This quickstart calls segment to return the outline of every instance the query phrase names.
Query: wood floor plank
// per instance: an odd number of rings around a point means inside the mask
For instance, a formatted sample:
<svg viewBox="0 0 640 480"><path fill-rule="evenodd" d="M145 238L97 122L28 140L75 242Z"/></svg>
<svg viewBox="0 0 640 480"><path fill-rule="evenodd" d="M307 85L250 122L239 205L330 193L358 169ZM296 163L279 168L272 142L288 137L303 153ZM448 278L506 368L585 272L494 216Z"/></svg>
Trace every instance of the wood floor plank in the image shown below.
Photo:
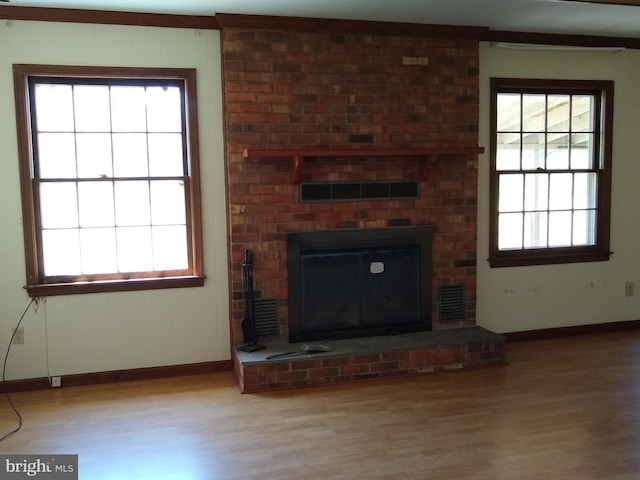
<svg viewBox="0 0 640 480"><path fill-rule="evenodd" d="M241 396L230 373L224 373L17 393L11 397L24 418L22 431L0 444L1 453L78 453L81 479L191 480L292 479L303 477L330 479L384 479L533 480L638 479L640 474L640 330L510 344L507 348L508 366L407 378L398 378ZM0 434L12 429L17 423L6 401L0 399Z"/></svg>

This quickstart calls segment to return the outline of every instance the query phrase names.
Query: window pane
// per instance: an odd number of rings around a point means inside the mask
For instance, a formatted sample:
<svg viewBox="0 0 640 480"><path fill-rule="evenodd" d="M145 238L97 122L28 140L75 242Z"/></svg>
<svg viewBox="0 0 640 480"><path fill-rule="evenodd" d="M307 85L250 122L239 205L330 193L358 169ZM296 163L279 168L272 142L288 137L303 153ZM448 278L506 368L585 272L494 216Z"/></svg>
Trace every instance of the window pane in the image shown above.
<svg viewBox="0 0 640 480"><path fill-rule="evenodd" d="M568 211L563 211L559 212L549 212L549 246L553 247L570 246L572 238L572 212Z"/></svg>
<svg viewBox="0 0 640 480"><path fill-rule="evenodd" d="M149 181L128 181L126 182L117 182L115 185L115 196L116 222L118 226L141 226L150 225L150 212Z"/></svg>
<svg viewBox="0 0 640 480"><path fill-rule="evenodd" d="M538 248L547 247L547 212L533 212L524 214L524 248Z"/></svg>
<svg viewBox="0 0 640 480"><path fill-rule="evenodd" d="M572 174L568 173L564 173L560 174L552 174L550 177L550 189L549 210L567 210L572 208Z"/></svg>
<svg viewBox="0 0 640 480"><path fill-rule="evenodd" d="M114 214L113 183L109 182L86 182L78 184L79 211L81 227L102 227L115 225Z"/></svg>
<svg viewBox="0 0 640 480"><path fill-rule="evenodd" d="M534 170L538 168L545 168L546 141L546 137L544 133L538 134L526 134L523 138L522 169L527 170Z"/></svg>
<svg viewBox="0 0 640 480"><path fill-rule="evenodd" d="M152 256L151 227L121 227L116 230L117 238L118 268L120 272L153 271Z"/></svg>
<svg viewBox="0 0 640 480"><path fill-rule="evenodd" d="M148 138L149 146L149 168L151 176L181 176L185 175L183 164L183 151L182 138L181 134L149 134Z"/></svg>
<svg viewBox="0 0 640 480"><path fill-rule="evenodd" d="M188 268L188 258L186 228L183 226L157 226L152 227L153 239L153 248L154 270L182 270Z"/></svg>
<svg viewBox="0 0 640 480"><path fill-rule="evenodd" d="M77 229L67 229L63 230L43 230L42 235L44 267L45 276L72 275L77 275L81 273L80 262L80 258L79 237Z"/></svg>
<svg viewBox="0 0 640 480"><path fill-rule="evenodd" d="M574 132L594 132L593 109L593 105L594 97L589 95L585 96L579 95L575 95L571 98L573 103L572 110L572 123L571 130Z"/></svg>
<svg viewBox="0 0 640 480"><path fill-rule="evenodd" d="M521 131L521 115L520 94L497 94L497 132L503 132L507 131L516 132Z"/></svg>
<svg viewBox="0 0 640 480"><path fill-rule="evenodd" d="M74 135L71 133L42 133L38 135L38 170L40 178L76 178L76 154L74 142Z"/></svg>
<svg viewBox="0 0 640 480"><path fill-rule="evenodd" d="M151 217L153 225L182 225L186 223L184 181L155 181L151 183Z"/></svg>
<svg viewBox="0 0 640 480"><path fill-rule="evenodd" d="M541 210L547 210L548 204L549 174L527 174L525 177L525 205L524 210L528 211Z"/></svg>
<svg viewBox="0 0 640 480"><path fill-rule="evenodd" d="M80 247L81 251L82 273L87 274L112 273L117 272L116 239L115 228L90 228L90 229L80 229Z"/></svg>
<svg viewBox="0 0 640 480"><path fill-rule="evenodd" d="M144 132L147 130L146 117L146 96L144 87L130 86L113 86L111 89L111 100L112 130L115 132Z"/></svg>
<svg viewBox="0 0 640 480"><path fill-rule="evenodd" d="M548 95L547 118L547 131L556 132L569 132L570 126L570 107L571 103L569 95Z"/></svg>
<svg viewBox="0 0 640 480"><path fill-rule="evenodd" d="M83 178L104 178L113 176L111 141L111 135L99 133L82 133L76 135L76 142L78 165L78 177Z"/></svg>
<svg viewBox="0 0 640 480"><path fill-rule="evenodd" d="M591 209L596 207L596 185L597 175L594 173L576 173L574 176L574 187L573 209Z"/></svg>
<svg viewBox="0 0 640 480"><path fill-rule="evenodd" d="M520 170L521 166L521 161L520 157L521 153L519 148L504 148L499 145L496 154L496 169L500 171L516 170Z"/></svg>
<svg viewBox="0 0 640 480"><path fill-rule="evenodd" d="M76 124L74 130L84 132L109 132L111 128L109 97L109 86L85 85L78 85L74 87L74 104Z"/></svg>
<svg viewBox="0 0 640 480"><path fill-rule="evenodd" d="M114 173L115 177L145 177L149 175L148 169L147 148L147 138L145 134L113 134L113 151Z"/></svg>
<svg viewBox="0 0 640 480"><path fill-rule="evenodd" d="M72 87L68 85L39 84L35 86L35 105L37 130L41 132L70 132L74 130L74 123L72 93Z"/></svg>
<svg viewBox="0 0 640 480"><path fill-rule="evenodd" d="M543 132L545 129L546 96L538 94L525 94L523 97L523 132Z"/></svg>
<svg viewBox="0 0 640 480"><path fill-rule="evenodd" d="M148 126L148 131L153 132L182 132L181 111L181 100L180 89L177 87L148 87L146 92L147 100Z"/></svg>
<svg viewBox="0 0 640 480"><path fill-rule="evenodd" d="M499 208L499 212L520 211L523 209L523 175L519 174L514 174L512 175L500 175L499 184L499 193L500 197Z"/></svg>
<svg viewBox="0 0 640 480"><path fill-rule="evenodd" d="M523 217L522 213L511 213L507 214L498 214L499 231L498 247L500 250L517 249L521 249L523 246L522 240L523 226Z"/></svg>
<svg viewBox="0 0 640 480"><path fill-rule="evenodd" d="M570 155L571 159L571 168L576 169L588 169L592 168L593 154L593 150L592 150L594 142L593 138L593 134L584 133L582 134L571 134L571 151Z"/></svg>
<svg viewBox="0 0 640 480"><path fill-rule="evenodd" d="M547 157L546 168L558 170L563 169L569 169L569 134L548 134L547 139Z"/></svg>
<svg viewBox="0 0 640 480"><path fill-rule="evenodd" d="M595 245L595 210L580 210L574 212L573 227L573 245Z"/></svg>
<svg viewBox="0 0 640 480"><path fill-rule="evenodd" d="M78 227L78 210L76 184L69 182L63 183L44 183L40 184L40 202L41 224L42 228L46 229L59 228L71 228Z"/></svg>
<svg viewBox="0 0 640 480"><path fill-rule="evenodd" d="M497 137L496 166L497 170L520 170L520 158L521 152L520 135L510 133L508 134L498 134Z"/></svg>

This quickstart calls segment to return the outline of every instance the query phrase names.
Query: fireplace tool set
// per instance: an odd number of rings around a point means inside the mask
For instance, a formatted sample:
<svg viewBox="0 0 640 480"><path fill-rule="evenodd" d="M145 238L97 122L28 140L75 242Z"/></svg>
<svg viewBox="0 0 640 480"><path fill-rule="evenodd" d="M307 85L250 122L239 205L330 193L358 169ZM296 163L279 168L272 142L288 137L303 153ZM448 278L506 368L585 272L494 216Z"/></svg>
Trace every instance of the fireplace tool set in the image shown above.
<svg viewBox="0 0 640 480"><path fill-rule="evenodd" d="M254 352L266 348L265 346L258 344L259 336L257 331L253 309L254 300L253 277L253 258L250 250L246 248L244 259L242 263L243 285L243 293L245 300L245 314L241 324L243 334L244 346L239 347L239 350L247 352Z"/></svg>

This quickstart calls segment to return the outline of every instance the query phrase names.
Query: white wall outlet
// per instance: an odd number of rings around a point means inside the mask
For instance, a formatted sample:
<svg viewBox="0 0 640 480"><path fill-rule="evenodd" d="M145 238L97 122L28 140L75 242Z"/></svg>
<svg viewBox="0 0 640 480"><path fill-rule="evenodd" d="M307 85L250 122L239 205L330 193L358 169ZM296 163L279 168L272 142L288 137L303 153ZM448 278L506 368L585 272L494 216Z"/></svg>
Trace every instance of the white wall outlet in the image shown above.
<svg viewBox="0 0 640 480"><path fill-rule="evenodd" d="M634 282L628 281L625 284L625 296L634 296L635 292L635 287Z"/></svg>
<svg viewBox="0 0 640 480"><path fill-rule="evenodd" d="M52 376L54 377L50 377L50 386L56 388L61 387L61 377L59 376Z"/></svg>
<svg viewBox="0 0 640 480"><path fill-rule="evenodd" d="M21 326L16 329L12 327L11 333L13 337L12 343L15 344L24 344L25 342L24 331L24 327Z"/></svg>

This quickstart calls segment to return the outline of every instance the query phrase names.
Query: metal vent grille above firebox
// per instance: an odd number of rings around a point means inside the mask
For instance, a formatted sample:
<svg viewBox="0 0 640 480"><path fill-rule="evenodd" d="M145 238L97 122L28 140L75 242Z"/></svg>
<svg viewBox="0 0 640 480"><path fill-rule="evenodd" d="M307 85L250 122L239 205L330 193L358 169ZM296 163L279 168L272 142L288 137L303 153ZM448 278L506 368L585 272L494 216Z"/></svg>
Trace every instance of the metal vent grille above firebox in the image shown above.
<svg viewBox="0 0 640 480"><path fill-rule="evenodd" d="M415 181L379 181L375 182L326 182L300 183L300 200L303 202L314 202L350 200L402 199L419 197L419 182Z"/></svg>

